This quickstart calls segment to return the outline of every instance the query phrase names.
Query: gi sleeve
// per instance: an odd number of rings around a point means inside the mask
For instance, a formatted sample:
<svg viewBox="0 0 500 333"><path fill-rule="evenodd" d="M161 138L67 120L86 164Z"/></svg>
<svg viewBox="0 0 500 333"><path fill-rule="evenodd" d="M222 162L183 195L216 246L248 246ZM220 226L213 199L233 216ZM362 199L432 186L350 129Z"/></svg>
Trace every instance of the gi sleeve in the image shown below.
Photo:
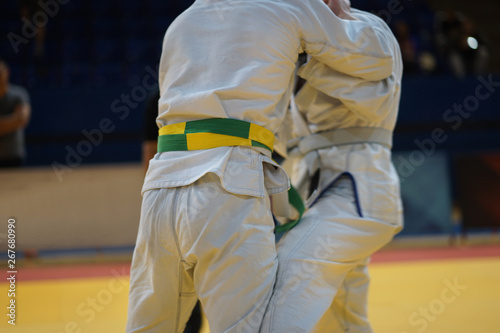
<svg viewBox="0 0 500 333"><path fill-rule="evenodd" d="M307 81L307 84L321 92L340 101L360 118L369 122L379 122L385 119L395 103L399 103L399 95L396 91L400 90L402 71L402 63L400 51L398 43L388 26L379 18L372 14L353 9L353 15L365 23L377 28L386 43L391 55L392 63L390 67L391 72L388 76L378 80L373 80L365 79L355 75L350 75L342 71L333 68L315 58L312 59L298 70L298 75Z"/></svg>
<svg viewBox="0 0 500 333"><path fill-rule="evenodd" d="M306 66L302 67L298 74L307 80L307 84L317 90L329 96L337 99L360 118L368 122L380 122L386 118L391 109L391 105L397 101L397 94L394 94L395 89L400 89L400 81L396 80L395 76L391 75L387 78L377 81L367 81L335 71L316 61L312 60Z"/></svg>
<svg viewBox="0 0 500 333"><path fill-rule="evenodd" d="M368 80L375 81L383 80L392 74L393 64L392 48L386 32L379 24L373 24L373 20L343 20L334 15L330 8L320 0L314 0L306 1L300 0L298 6L303 6L302 10L309 16L310 20L300 20L299 24L302 33L301 48L312 57L334 70L344 74ZM296 17L303 17L303 14Z"/></svg>

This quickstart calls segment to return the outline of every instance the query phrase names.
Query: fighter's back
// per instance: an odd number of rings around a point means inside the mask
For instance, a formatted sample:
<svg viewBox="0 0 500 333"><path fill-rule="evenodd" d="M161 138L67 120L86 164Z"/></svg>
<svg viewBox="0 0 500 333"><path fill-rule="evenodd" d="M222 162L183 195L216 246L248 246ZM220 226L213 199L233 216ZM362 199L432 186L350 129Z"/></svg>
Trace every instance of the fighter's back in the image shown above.
<svg viewBox="0 0 500 333"><path fill-rule="evenodd" d="M186 114L195 119L205 118L208 111L212 117L246 119L267 126L274 127L267 120L259 119L258 114L271 115L288 88L300 47L298 23L292 15L292 7L281 1L257 0L259 1L198 1L174 21L166 33L160 67L160 78L162 95L160 105L160 114L169 123L188 120Z"/></svg>

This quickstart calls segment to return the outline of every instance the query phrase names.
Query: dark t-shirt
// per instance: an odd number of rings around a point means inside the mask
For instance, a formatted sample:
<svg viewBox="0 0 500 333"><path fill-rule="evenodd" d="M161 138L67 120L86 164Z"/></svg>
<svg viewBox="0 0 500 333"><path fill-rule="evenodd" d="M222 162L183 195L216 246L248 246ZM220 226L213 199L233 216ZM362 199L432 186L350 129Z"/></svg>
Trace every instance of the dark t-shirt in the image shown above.
<svg viewBox="0 0 500 333"><path fill-rule="evenodd" d="M25 154L24 143L24 131L21 129L0 137L0 162L18 159L24 159ZM5 95L0 98L0 116L5 116L13 113L18 105L25 103L29 103L29 96L26 90L20 86L10 85Z"/></svg>

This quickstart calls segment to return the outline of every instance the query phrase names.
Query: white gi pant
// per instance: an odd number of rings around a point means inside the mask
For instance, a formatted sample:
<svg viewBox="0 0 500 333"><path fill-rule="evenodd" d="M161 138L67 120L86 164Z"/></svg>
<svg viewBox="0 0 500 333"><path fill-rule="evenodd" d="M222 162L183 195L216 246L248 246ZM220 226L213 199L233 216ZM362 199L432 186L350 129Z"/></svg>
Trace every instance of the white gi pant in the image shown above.
<svg viewBox="0 0 500 333"><path fill-rule="evenodd" d="M150 332L175 333L182 332L198 297L202 304L212 332L258 332L266 307L271 296L277 269L277 255L275 245L274 227L269 197L262 198L228 193L222 188L220 177L209 172L192 185L163 189L149 190L144 193L139 231L133 258L130 281L129 310L127 332Z"/></svg>
<svg viewBox="0 0 500 333"><path fill-rule="evenodd" d="M355 172L344 175L340 174L336 181L312 207L307 210L299 224L285 235L278 243L278 253L279 265L275 290L264 319L261 332L268 333L294 332L298 333L315 332L327 333L344 332L372 332L367 316L367 295L369 280L367 265L372 254L390 241L401 228L401 210L399 198L399 186L394 178L394 169L387 168L386 174L377 171L376 166L361 172L367 165L388 167L391 161L371 153L374 163L361 164L359 158L365 159L367 151L362 148L367 145L357 145L352 149L348 146L332 149L328 154L335 157L338 164L346 166L351 165ZM369 201L382 204L394 203L394 219L383 220L370 210L368 214L362 210L364 202L368 205ZM380 152L388 152L383 148L379 148L375 145L369 145ZM382 198L384 182L387 187L386 198ZM382 192L365 187L370 185L375 189L377 182ZM357 180L354 175L360 175Z"/></svg>

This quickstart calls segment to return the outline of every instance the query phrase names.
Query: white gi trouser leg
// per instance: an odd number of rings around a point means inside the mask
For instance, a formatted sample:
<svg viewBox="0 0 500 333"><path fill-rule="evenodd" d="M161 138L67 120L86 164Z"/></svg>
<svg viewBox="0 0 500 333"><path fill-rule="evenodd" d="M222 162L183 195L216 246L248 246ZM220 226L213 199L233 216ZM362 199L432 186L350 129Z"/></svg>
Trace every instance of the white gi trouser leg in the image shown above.
<svg viewBox="0 0 500 333"><path fill-rule="evenodd" d="M222 187L218 176L209 173L190 186L153 190L144 193L140 226L133 258L130 281L129 312L127 332L152 332L173 333L182 332L198 296L201 302L212 332L258 332L267 305L271 296L277 269L277 255L274 240L274 226L268 197L239 196L226 192Z"/></svg>
<svg viewBox="0 0 500 333"><path fill-rule="evenodd" d="M368 266L369 258L352 269L346 276L341 286L338 291L330 308L321 319L318 325L324 332L349 332L366 333L373 332L368 318L368 310L367 303L369 283L370 280L368 270Z"/></svg>
<svg viewBox="0 0 500 333"><path fill-rule="evenodd" d="M347 177L343 177L332 186L319 201L304 214L302 221L282 238L278 246L278 256L280 264L274 293L265 316L261 332L289 333L293 332L300 333L310 332L331 333L327 327L321 327L321 323L329 323L325 319L333 301L349 274L357 274L357 267L364 265L371 254L390 241L400 226L371 218L359 216L356 206L356 199L351 180ZM367 287L368 279L361 277L360 293L349 299L351 308L365 307L366 293L361 291Z"/></svg>

